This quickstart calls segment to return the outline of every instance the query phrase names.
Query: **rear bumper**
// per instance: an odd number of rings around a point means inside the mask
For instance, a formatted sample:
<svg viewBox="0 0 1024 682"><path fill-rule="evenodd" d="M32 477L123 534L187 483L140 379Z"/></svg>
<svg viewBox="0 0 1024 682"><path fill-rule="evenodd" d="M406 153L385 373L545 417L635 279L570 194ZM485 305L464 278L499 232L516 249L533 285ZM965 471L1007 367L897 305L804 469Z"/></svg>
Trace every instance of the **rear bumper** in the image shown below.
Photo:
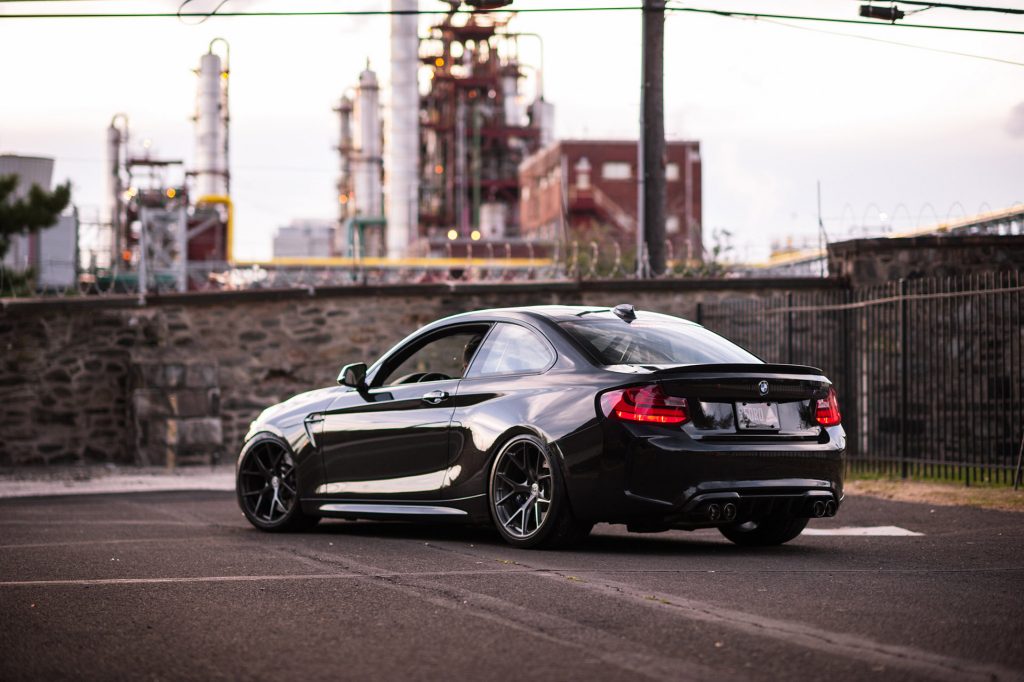
<svg viewBox="0 0 1024 682"><path fill-rule="evenodd" d="M815 517L834 514L842 502L845 449L845 434L840 426L824 429L820 441L704 443L678 433L670 434L656 428L613 425L604 432L599 476L576 477L571 470L567 480L573 510L580 518L641 526L694 528L756 519L774 515Z"/></svg>
<svg viewBox="0 0 1024 682"><path fill-rule="evenodd" d="M807 488L796 487L788 490L772 489L752 492L749 488L724 492L699 493L690 498L681 510L665 519L669 525L679 527L698 527L723 523L741 523L762 518L777 516L812 518L830 517L837 513L842 498L831 489Z"/></svg>

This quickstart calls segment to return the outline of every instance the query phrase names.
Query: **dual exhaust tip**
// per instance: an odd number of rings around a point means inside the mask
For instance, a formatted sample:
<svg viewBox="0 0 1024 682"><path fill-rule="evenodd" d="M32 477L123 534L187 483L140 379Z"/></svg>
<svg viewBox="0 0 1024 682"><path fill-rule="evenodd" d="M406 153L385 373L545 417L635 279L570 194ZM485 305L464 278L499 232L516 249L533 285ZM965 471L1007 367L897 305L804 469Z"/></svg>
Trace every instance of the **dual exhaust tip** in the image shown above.
<svg viewBox="0 0 1024 682"><path fill-rule="evenodd" d="M812 504L811 511L813 517L818 518L835 516L837 510L837 506L834 500L823 501L821 500L817 500Z"/></svg>
<svg viewBox="0 0 1024 682"><path fill-rule="evenodd" d="M737 508L734 503L729 502L722 505L715 503L708 504L707 515L709 521L732 521L736 518L737 512Z"/></svg>
<svg viewBox="0 0 1024 682"><path fill-rule="evenodd" d="M736 504L732 502L728 502L721 504L712 502L706 507L706 516L708 521L715 522L723 521L726 522L731 522L735 520L738 513L738 509ZM810 504L810 516L817 518L832 517L836 515L837 511L837 504L834 499L824 500L819 499Z"/></svg>

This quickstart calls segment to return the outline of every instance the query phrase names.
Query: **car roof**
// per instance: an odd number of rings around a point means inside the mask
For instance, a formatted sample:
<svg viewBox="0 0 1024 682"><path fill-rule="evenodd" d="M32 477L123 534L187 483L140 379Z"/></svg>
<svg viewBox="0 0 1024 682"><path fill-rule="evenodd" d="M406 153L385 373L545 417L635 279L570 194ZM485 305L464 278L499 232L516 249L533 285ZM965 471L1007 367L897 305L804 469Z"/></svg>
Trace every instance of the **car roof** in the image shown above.
<svg viewBox="0 0 1024 682"><path fill-rule="evenodd" d="M553 322L558 322L583 319L618 319L611 307L601 306L566 305L537 305L487 309L457 314L438 321L443 322L472 321L490 319L503 316L516 317L522 316L547 319ZM656 315L660 317L668 317L649 311L636 310L636 313L641 316Z"/></svg>
<svg viewBox="0 0 1024 682"><path fill-rule="evenodd" d="M555 321L573 319L581 314L594 313L610 313L611 308L591 306L548 305L539 305L535 306L521 306L485 309L461 313L444 318L445 322L468 321L506 317L521 317L544 318Z"/></svg>

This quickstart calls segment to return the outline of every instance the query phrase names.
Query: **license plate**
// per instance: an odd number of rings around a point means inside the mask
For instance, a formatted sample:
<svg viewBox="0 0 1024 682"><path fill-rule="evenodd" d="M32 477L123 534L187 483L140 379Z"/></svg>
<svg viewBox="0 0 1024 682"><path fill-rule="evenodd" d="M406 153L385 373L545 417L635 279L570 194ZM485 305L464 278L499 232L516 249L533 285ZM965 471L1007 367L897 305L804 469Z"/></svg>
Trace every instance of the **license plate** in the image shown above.
<svg viewBox="0 0 1024 682"><path fill-rule="evenodd" d="M742 430L773 430L778 431L780 427L777 404L769 403L751 403L741 402L736 404L738 428Z"/></svg>

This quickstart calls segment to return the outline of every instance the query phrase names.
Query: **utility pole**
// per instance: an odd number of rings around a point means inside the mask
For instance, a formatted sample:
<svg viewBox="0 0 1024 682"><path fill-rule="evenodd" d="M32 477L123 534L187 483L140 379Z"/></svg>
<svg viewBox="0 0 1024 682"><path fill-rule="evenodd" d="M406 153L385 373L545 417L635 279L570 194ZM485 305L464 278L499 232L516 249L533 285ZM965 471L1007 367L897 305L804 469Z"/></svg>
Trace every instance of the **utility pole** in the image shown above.
<svg viewBox="0 0 1024 682"><path fill-rule="evenodd" d="M642 209L638 222L638 232L642 230L649 260L649 275L662 273L666 270L665 253L665 218L666 196L664 110L664 53L664 24L665 0L643 0L642 15L642 53L641 118L638 166L641 175L638 186L641 191L637 207ZM637 260L643 256L638 248ZM638 275L643 272L639 266Z"/></svg>

